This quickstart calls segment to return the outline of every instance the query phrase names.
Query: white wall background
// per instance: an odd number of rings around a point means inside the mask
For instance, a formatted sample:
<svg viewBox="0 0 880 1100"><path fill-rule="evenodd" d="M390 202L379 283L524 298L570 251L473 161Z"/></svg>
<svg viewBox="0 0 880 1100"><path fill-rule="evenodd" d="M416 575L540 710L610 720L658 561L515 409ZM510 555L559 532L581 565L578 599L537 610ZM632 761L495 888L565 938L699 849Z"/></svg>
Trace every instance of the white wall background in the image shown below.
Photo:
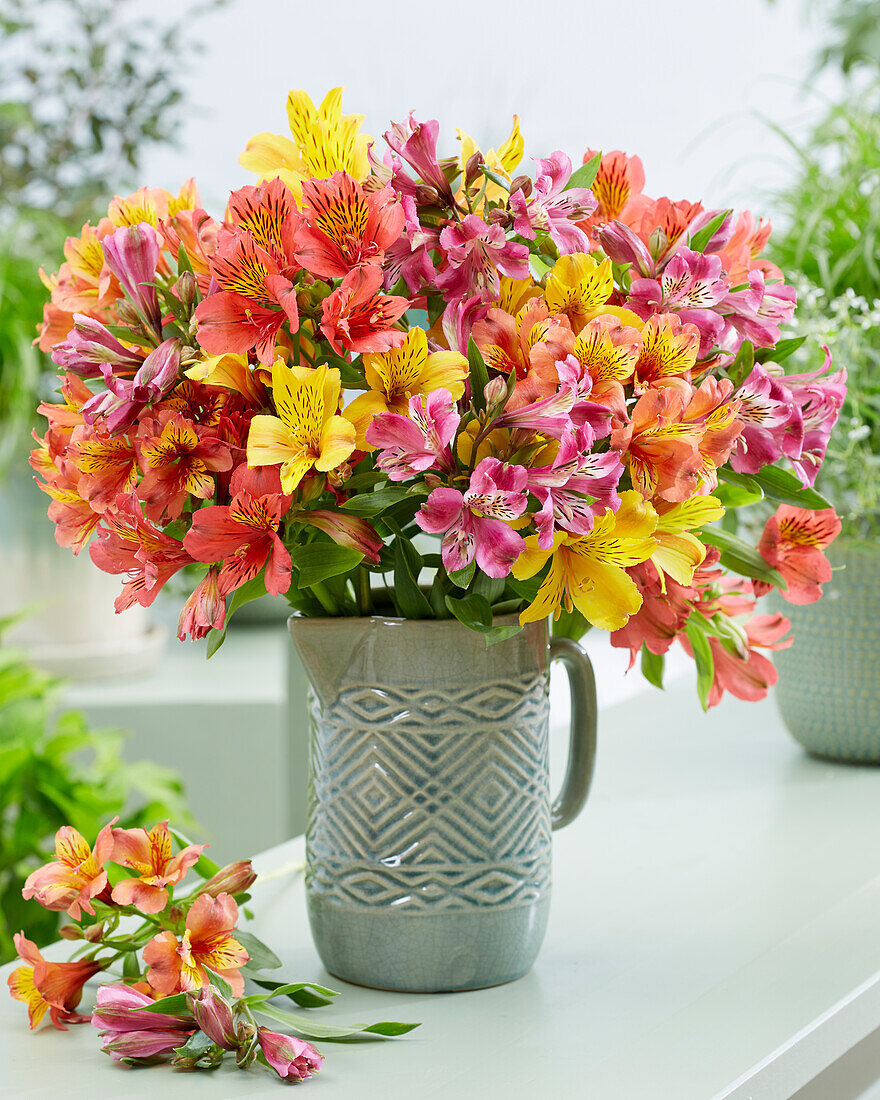
<svg viewBox="0 0 880 1100"><path fill-rule="evenodd" d="M391 119L401 120L409 110L440 120L443 151L456 153L455 126L460 126L487 146L505 138L513 111L521 115L528 156L563 148L578 162L586 146L640 154L646 166L648 194L767 209L770 190L785 181L791 155L760 114L801 134L807 117L819 108L815 80L805 86L822 27L806 23L803 0L580 0L511 0L488 4L473 0L446 0L442 3L365 0L233 0L228 7L196 23L190 32L206 47L186 79L192 111L177 149L150 153L146 182L175 189L187 175L196 174L204 201L218 213L229 190L253 178L236 164L248 136L263 129L287 133L284 106L289 87L304 87L317 100L336 83L346 86L345 110L366 114L365 131L379 137ZM180 14L180 0L153 0L149 10L160 16Z"/></svg>

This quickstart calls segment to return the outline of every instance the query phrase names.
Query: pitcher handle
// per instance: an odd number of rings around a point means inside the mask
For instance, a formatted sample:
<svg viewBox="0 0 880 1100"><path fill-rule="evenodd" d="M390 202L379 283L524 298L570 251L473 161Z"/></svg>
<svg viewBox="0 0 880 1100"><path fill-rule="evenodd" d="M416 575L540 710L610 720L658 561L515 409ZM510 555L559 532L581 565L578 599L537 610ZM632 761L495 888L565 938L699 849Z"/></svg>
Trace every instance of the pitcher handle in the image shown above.
<svg viewBox="0 0 880 1100"><path fill-rule="evenodd" d="M591 663L584 649L571 639L560 636L552 636L549 645L550 662L557 659L563 663L569 679L571 706L570 741L567 765L561 789L552 806L552 826L554 830L564 827L576 818L586 802L594 770L597 740L597 707L595 677Z"/></svg>

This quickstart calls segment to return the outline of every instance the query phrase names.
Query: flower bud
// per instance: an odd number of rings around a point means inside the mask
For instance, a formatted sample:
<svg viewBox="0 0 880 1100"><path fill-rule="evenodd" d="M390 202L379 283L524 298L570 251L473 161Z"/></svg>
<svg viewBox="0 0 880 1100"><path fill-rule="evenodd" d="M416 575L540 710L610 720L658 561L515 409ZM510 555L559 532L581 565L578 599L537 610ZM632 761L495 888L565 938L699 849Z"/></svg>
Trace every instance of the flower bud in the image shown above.
<svg viewBox="0 0 880 1100"><path fill-rule="evenodd" d="M507 398L507 383L506 379L500 376L495 376L486 385L484 389L484 396L487 408L491 408L503 400Z"/></svg>
<svg viewBox="0 0 880 1100"><path fill-rule="evenodd" d="M512 194L516 191L521 191L523 198L528 199L532 192L533 187L531 179L527 176L523 175L518 175L512 179L510 186L510 193Z"/></svg>
<svg viewBox="0 0 880 1100"><path fill-rule="evenodd" d="M187 1004L199 1027L212 1041L225 1050L238 1050L242 1037L237 1032L231 1006L213 987L202 987L186 994Z"/></svg>
<svg viewBox="0 0 880 1100"><path fill-rule="evenodd" d="M78 926L70 924L64 924L59 929L59 935L63 938L69 940L78 940L83 938L83 931Z"/></svg>
<svg viewBox="0 0 880 1100"><path fill-rule="evenodd" d="M116 317L120 324L128 326L140 326L140 318L137 309L132 303L127 300L118 300L115 305Z"/></svg>
<svg viewBox="0 0 880 1100"><path fill-rule="evenodd" d="M481 173L481 169L483 164L483 160L481 152L477 151L469 157L465 165L464 174L464 186L467 188L477 180Z"/></svg>
<svg viewBox="0 0 880 1100"><path fill-rule="evenodd" d="M99 922L84 929L82 934L84 939L92 943L100 942L104 934L104 922Z"/></svg>
<svg viewBox="0 0 880 1100"><path fill-rule="evenodd" d="M197 282L194 274L190 271L184 271L179 276L173 287L173 291L180 300L187 308L191 307L195 299L197 292Z"/></svg>
<svg viewBox="0 0 880 1100"><path fill-rule="evenodd" d="M509 212L501 207L495 207L488 212L485 216L485 221L489 224L493 224L500 225L507 229L512 224L513 218Z"/></svg>
<svg viewBox="0 0 880 1100"><path fill-rule="evenodd" d="M204 893L216 897L221 893L226 893L233 897L248 890L257 878L250 860L242 860L231 863L222 868L209 879L205 883L199 893Z"/></svg>

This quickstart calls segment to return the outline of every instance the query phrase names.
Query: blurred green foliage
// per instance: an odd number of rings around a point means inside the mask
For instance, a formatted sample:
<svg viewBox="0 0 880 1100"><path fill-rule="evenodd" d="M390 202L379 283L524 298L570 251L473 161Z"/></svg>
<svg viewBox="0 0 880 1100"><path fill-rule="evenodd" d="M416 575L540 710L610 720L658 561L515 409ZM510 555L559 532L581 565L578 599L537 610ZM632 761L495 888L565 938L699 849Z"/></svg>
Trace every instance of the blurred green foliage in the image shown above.
<svg viewBox="0 0 880 1100"><path fill-rule="evenodd" d="M12 935L21 929L40 946L56 938L60 915L23 900L20 892L28 874L54 857L53 833L64 824L73 825L92 843L101 827L116 814L120 817L119 827L148 827L168 817L187 830L196 824L186 806L181 780L173 771L149 761L128 762L121 757L125 736L121 731L92 729L83 715L75 711L56 712L59 681L31 666L21 653L0 645L0 874L0 964L15 956ZM9 623L0 621L0 632Z"/></svg>

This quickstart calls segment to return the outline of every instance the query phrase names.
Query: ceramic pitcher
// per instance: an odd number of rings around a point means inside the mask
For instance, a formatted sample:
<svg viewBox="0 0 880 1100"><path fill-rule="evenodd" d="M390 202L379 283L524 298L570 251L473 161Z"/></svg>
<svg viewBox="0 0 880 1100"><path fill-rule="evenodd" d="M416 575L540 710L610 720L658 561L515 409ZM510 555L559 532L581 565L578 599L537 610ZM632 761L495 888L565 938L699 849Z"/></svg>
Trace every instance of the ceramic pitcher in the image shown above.
<svg viewBox="0 0 880 1100"><path fill-rule="evenodd" d="M595 682L588 658L580 647L566 638L549 638L547 622L528 624L521 632L493 646L455 620L407 620L392 618L306 618L294 615L288 623L309 678L311 726L306 887L311 931L325 967L338 978L373 987L420 992L472 989L508 981L525 974L536 958L547 926L551 879L551 830L569 823L583 807L592 777L596 734ZM548 766L549 666L558 657L568 670L573 705L568 769L558 798L551 801Z"/></svg>

